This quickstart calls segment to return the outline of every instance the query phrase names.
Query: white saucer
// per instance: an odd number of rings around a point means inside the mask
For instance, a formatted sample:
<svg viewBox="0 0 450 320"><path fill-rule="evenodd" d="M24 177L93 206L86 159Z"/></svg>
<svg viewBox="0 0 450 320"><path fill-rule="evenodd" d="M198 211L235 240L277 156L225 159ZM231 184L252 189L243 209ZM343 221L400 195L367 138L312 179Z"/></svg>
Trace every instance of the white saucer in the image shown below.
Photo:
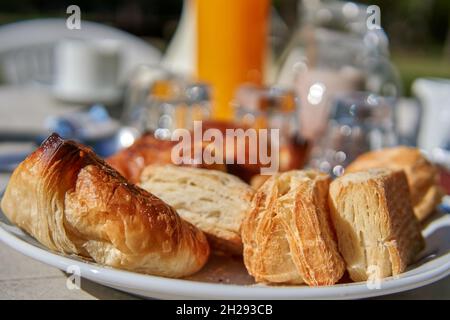
<svg viewBox="0 0 450 320"><path fill-rule="evenodd" d="M105 88L107 89L92 88L92 90L73 90L55 85L51 90L54 97L58 100L64 102L76 104L91 105L97 103L108 105L114 105L120 100L121 96L121 92L120 88Z"/></svg>

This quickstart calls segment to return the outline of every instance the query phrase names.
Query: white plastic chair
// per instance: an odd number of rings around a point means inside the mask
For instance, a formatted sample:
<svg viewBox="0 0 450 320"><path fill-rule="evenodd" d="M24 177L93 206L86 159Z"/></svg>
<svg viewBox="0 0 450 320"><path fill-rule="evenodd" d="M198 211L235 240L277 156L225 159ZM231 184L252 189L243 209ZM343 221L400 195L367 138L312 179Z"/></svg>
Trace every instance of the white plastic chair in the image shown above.
<svg viewBox="0 0 450 320"><path fill-rule="evenodd" d="M158 64L161 58L161 54L159 50L133 35L109 26L82 20L80 30L71 30L67 28L65 19L39 19L13 23L0 27L0 81L15 85L17 84L36 83L51 84L53 80L53 53L55 45L62 39L73 38L89 40L112 39L120 42L125 50L123 50L121 69L119 73L119 80L123 81L134 68L141 64Z"/></svg>

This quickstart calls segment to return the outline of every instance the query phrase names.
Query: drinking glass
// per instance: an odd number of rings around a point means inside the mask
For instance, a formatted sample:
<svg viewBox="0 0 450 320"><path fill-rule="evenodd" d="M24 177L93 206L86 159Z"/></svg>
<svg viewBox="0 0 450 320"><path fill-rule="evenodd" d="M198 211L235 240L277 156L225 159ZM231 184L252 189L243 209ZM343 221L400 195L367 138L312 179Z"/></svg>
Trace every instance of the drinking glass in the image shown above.
<svg viewBox="0 0 450 320"><path fill-rule="evenodd" d="M297 113L299 109L299 102L296 96L292 90L275 87L260 87L248 85L243 85L238 89L234 103L235 105L236 124L243 128L266 129L279 129L279 153L278 157L279 163L279 171L284 171L301 168L305 164L308 148L308 144L299 134L299 126ZM257 171L248 170L251 174L257 174ZM259 167L258 165L254 169Z"/></svg>
<svg viewBox="0 0 450 320"><path fill-rule="evenodd" d="M131 78L126 92L125 103L125 110L121 121L127 126L135 129L141 134L147 131L153 132L155 136L160 139L169 139L173 131L179 128L192 129L193 121L209 119L210 109L210 90L208 85L198 82L191 82L162 68L140 67Z"/></svg>
<svg viewBox="0 0 450 320"><path fill-rule="evenodd" d="M209 86L203 83L181 83L178 81L169 81L165 80L155 82L149 95L144 115L142 119L145 130L154 132L156 138L163 139L170 139L172 132L176 129L182 128L192 130L194 121L201 121L209 119L210 113Z"/></svg>
<svg viewBox="0 0 450 320"><path fill-rule="evenodd" d="M397 136L395 126L395 114L394 109L395 103L395 99L390 97L382 97L369 92L357 92L348 94L337 96L331 100L330 114L327 129L324 135L312 149L309 166L334 176L339 176L343 174L346 166L359 155L365 152L382 148L394 146L397 142Z"/></svg>
<svg viewBox="0 0 450 320"><path fill-rule="evenodd" d="M267 43L268 16L270 7L270 0L195 0L196 4L197 28L197 75L200 80L210 83L212 87L213 117L220 120L233 120L233 110L231 103L238 86L243 83L251 83L261 85L263 80L263 73Z"/></svg>
<svg viewBox="0 0 450 320"><path fill-rule="evenodd" d="M149 96L156 82L160 81L164 81L172 83L181 83L182 81L179 77L168 70L162 67L154 65L138 65L131 73L128 79L125 87L124 102L124 109L121 117L121 121L124 125L137 130L142 133L145 129L143 119Z"/></svg>

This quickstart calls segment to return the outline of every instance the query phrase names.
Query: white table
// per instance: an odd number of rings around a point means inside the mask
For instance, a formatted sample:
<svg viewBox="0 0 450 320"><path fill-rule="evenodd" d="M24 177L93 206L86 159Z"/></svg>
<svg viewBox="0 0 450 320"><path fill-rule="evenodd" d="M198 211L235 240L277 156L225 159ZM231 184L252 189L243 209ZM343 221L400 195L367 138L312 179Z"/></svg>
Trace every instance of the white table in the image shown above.
<svg viewBox="0 0 450 320"><path fill-rule="evenodd" d="M67 278L63 272L27 257L11 249L4 244L0 242L0 299L135 299L136 297L97 284L85 279L81 279L81 290L69 290L66 285ZM44 91L34 88L0 88L0 129L9 128L13 130L20 130L27 129L37 133L41 130L43 121L48 114L62 113L78 109L82 106L65 106L52 99L50 95ZM398 294L381 297L385 299L450 299L450 277L425 287ZM8 179L8 174L0 174L0 190L4 189Z"/></svg>

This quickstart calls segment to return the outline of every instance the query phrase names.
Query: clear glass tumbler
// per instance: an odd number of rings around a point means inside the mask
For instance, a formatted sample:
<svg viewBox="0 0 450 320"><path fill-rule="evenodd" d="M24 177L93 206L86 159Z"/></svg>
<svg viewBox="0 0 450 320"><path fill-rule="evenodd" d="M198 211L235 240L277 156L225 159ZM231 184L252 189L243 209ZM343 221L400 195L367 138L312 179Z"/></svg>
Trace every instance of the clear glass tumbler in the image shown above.
<svg viewBox="0 0 450 320"><path fill-rule="evenodd" d="M388 97L382 97L369 92L357 92L338 96L331 100L330 113L327 129L324 135L312 149L309 166L335 176L339 176L343 174L346 166L359 155L368 151L396 145L397 141L395 114L394 110L395 104L395 99Z"/></svg>

